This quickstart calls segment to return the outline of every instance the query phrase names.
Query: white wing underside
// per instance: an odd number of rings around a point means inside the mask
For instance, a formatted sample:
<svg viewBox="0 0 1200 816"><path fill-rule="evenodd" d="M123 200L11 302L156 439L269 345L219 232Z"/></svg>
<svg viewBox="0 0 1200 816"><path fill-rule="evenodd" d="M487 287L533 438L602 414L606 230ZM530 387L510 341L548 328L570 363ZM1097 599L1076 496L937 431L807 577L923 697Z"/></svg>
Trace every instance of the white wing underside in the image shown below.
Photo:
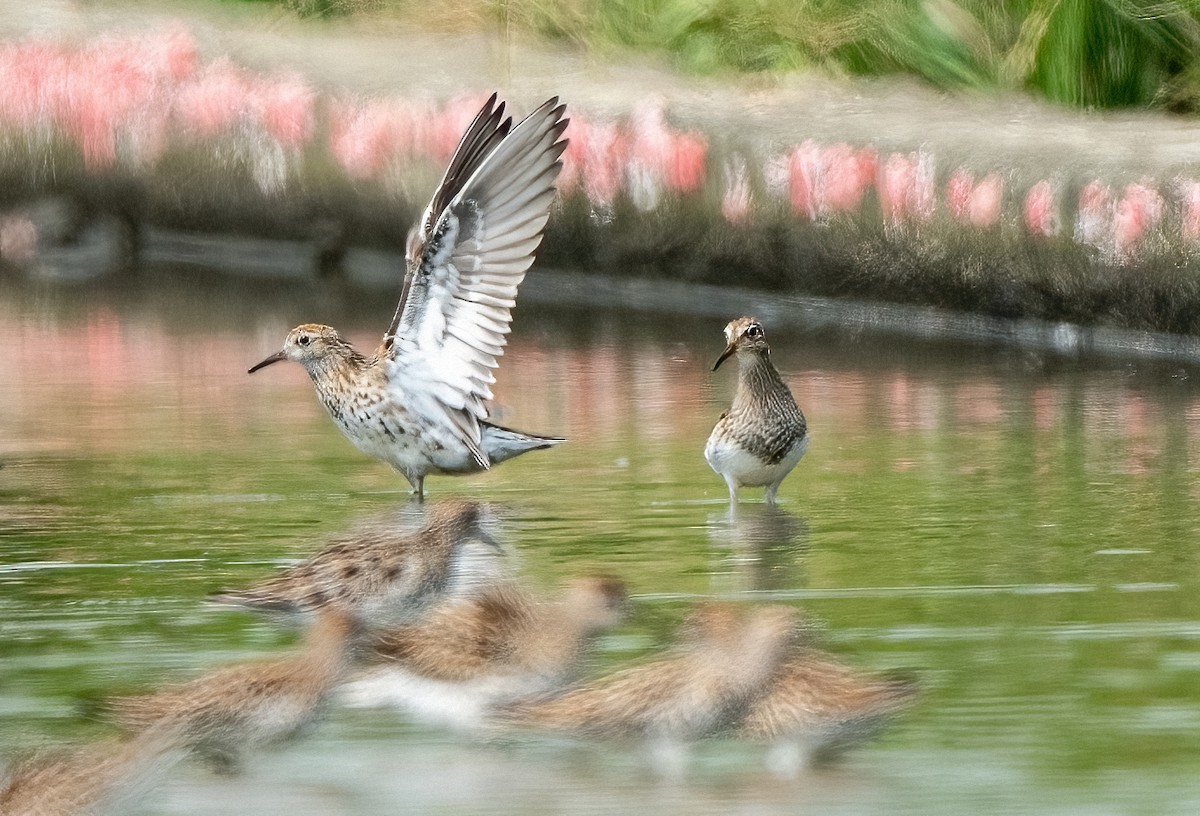
<svg viewBox="0 0 1200 816"><path fill-rule="evenodd" d="M451 162L452 171L476 135L474 150L481 152L478 131L491 129L490 140L499 142L466 170L467 179L440 213L432 212L448 185L455 182L450 171L410 240L405 292L391 333L384 340L389 349L386 369L389 386L397 400L450 432L453 440L465 445L481 468L490 464L481 444L480 420L487 418L494 369L506 343L518 288L532 262L546 223L566 141L560 138L567 123L557 99L549 100L509 132L509 121L499 122L503 107L493 110L493 96L472 125Z"/></svg>

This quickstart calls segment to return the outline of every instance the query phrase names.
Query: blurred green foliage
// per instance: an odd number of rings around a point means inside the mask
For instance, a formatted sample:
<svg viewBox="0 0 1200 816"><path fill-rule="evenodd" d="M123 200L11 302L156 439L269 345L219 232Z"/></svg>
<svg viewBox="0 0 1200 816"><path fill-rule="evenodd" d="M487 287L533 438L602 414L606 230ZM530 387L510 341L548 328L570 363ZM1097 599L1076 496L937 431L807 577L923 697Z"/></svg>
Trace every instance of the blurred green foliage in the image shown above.
<svg viewBox="0 0 1200 816"><path fill-rule="evenodd" d="M1200 4L1195 0L728 0L448 0L434 5L410 0L271 0L309 17L342 14L397 14L412 22L443 27L502 27L506 32L527 31L603 53L625 50L666 54L679 67L690 72L784 72L801 68L818 68L842 75L911 74L942 88L1027 89L1055 102L1084 107L1151 105L1190 112L1200 107Z"/></svg>

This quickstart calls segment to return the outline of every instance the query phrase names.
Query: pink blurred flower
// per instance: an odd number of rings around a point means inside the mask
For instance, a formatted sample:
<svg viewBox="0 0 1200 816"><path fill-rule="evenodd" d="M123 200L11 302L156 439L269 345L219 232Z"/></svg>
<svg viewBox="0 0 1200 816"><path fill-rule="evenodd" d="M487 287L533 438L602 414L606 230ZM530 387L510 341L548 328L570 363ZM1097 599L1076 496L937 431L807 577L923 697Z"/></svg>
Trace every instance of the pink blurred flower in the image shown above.
<svg viewBox="0 0 1200 816"><path fill-rule="evenodd" d="M175 25L168 28L146 41L148 52L152 60L170 82L178 83L193 75L199 62L197 46L194 38L187 29L179 25Z"/></svg>
<svg viewBox="0 0 1200 816"><path fill-rule="evenodd" d="M984 177L973 189L969 200L967 218L970 223L978 227L991 227L998 223L1002 207L1004 183L1003 178L999 173L993 172Z"/></svg>
<svg viewBox="0 0 1200 816"><path fill-rule="evenodd" d="M144 163L156 159L164 146L169 100L179 81L194 70L196 55L194 42L184 29L174 28L152 35L133 38L99 37L82 47L63 54L59 60L61 76L56 85L57 93L46 95L47 114L78 142L88 166L100 168L110 166L116 161L118 141L123 142L132 151L131 160Z"/></svg>
<svg viewBox="0 0 1200 816"><path fill-rule="evenodd" d="M38 235L36 227L29 217L21 215L0 216L0 259L14 263L23 263L33 259L37 252Z"/></svg>
<svg viewBox="0 0 1200 816"><path fill-rule="evenodd" d="M175 113L184 131L199 138L211 138L233 127L251 108L251 89L249 79L228 58L222 57L205 66L187 82L181 85L175 98Z"/></svg>
<svg viewBox="0 0 1200 816"><path fill-rule="evenodd" d="M751 209L751 193L747 173L746 161L741 155L734 155L725 165L725 189L722 199L722 214L729 223L742 223L747 220Z"/></svg>
<svg viewBox="0 0 1200 816"><path fill-rule="evenodd" d="M360 107L341 102L332 103L330 109L330 149L338 163L350 177L362 180L373 177L408 147L411 140L411 122L393 103L376 101Z"/></svg>
<svg viewBox="0 0 1200 816"><path fill-rule="evenodd" d="M610 206L622 188L624 177L624 170L629 148L628 141L621 127L614 123L595 123L590 128L585 146L584 167L583 174L584 192L593 204L601 206Z"/></svg>
<svg viewBox="0 0 1200 816"><path fill-rule="evenodd" d="M878 164L877 153L870 147L858 151L844 143L822 146L811 140L806 140L792 151L788 158L788 193L794 212L812 219L824 217L834 212L852 212L860 206L866 190L874 180Z"/></svg>
<svg viewBox="0 0 1200 816"><path fill-rule="evenodd" d="M877 185L882 213L885 222L893 225L906 221L913 210L913 204L916 196L917 176L917 154L892 153L879 165Z"/></svg>
<svg viewBox="0 0 1200 816"><path fill-rule="evenodd" d="M853 212L860 206L866 190L874 180L877 162L877 155L872 147L857 151L849 145L844 143L836 143L822 149L820 155L820 184L819 205L821 210L827 212Z"/></svg>
<svg viewBox="0 0 1200 816"><path fill-rule="evenodd" d="M61 73L62 54L59 48L43 43L34 42L0 45L0 82L5 90L0 95L0 124L22 130L30 129L38 125L46 115L46 101L51 92L51 85L55 83Z"/></svg>
<svg viewBox="0 0 1200 816"><path fill-rule="evenodd" d="M1092 181L1082 188L1079 194L1074 233L1077 242L1099 247L1107 240L1112 214L1112 194L1109 188L1098 181Z"/></svg>
<svg viewBox="0 0 1200 816"><path fill-rule="evenodd" d="M1200 241L1200 181L1190 180L1182 180L1177 184L1181 201L1181 234L1184 239L1190 242Z"/></svg>
<svg viewBox="0 0 1200 816"><path fill-rule="evenodd" d="M678 192L694 192L702 186L706 176L707 166L708 142L702 135L690 132L676 134L672 136L669 152L665 158L664 167L664 175L667 187Z"/></svg>
<svg viewBox="0 0 1200 816"><path fill-rule="evenodd" d="M814 140L807 140L792 150L788 158L788 192L793 211L810 219L818 218L820 207L818 187L820 183L821 163L820 148Z"/></svg>
<svg viewBox="0 0 1200 816"><path fill-rule="evenodd" d="M311 87L300 78L295 76L276 80L259 82L254 94L254 102L265 131L285 148L298 149L311 137L314 126L314 105L315 93Z"/></svg>
<svg viewBox="0 0 1200 816"><path fill-rule="evenodd" d="M116 161L116 129L151 91L152 78L141 70L134 57L121 42L102 41L74 55L69 70L70 89L66 107L59 115L68 132L81 147L86 165L94 168L111 166Z"/></svg>
<svg viewBox="0 0 1200 816"><path fill-rule="evenodd" d="M968 169L960 167L953 172L946 185L946 203L950 214L955 220L962 221L967 219L970 206L971 195L974 185L974 176Z"/></svg>
<svg viewBox="0 0 1200 816"><path fill-rule="evenodd" d="M681 132L671 127L667 121L661 99L654 98L636 105L631 113L626 130L628 141L628 162L626 173L631 195L642 209L650 209L656 205L660 188L682 193L693 192L701 187L705 179L708 141L698 134Z"/></svg>
<svg viewBox="0 0 1200 816"><path fill-rule="evenodd" d="M139 161L155 158L165 124L165 111L173 84L190 70L195 58L195 46L186 31L176 28L136 38L101 36L78 47L34 42L0 46L0 79L6 90L0 97L0 124L28 131L60 129L78 145L89 168L106 168L116 162L118 144L123 142Z"/></svg>
<svg viewBox="0 0 1200 816"><path fill-rule="evenodd" d="M1055 189L1048 180L1040 180L1027 191L1023 206L1024 223L1029 233L1043 237L1052 237L1058 234L1061 228L1057 209Z"/></svg>
<svg viewBox="0 0 1200 816"><path fill-rule="evenodd" d="M1153 188L1141 183L1132 183L1127 185L1115 208L1113 218L1113 239L1115 252L1120 256L1127 256L1133 252L1146 234L1158 225L1162 215L1163 200L1160 194Z"/></svg>

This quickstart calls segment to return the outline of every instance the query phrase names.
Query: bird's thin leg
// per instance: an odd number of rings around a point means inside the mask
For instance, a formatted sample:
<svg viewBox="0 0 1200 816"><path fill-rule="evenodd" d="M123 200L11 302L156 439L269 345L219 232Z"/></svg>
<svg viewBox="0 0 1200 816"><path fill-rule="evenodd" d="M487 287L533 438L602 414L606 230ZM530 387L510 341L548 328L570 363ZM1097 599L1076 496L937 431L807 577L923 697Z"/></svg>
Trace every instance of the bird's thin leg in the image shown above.
<svg viewBox="0 0 1200 816"><path fill-rule="evenodd" d="M424 497L423 492L423 475L419 476L414 476L403 470L397 469L405 478L409 483L411 488L410 493L418 502L423 502Z"/></svg>
<svg viewBox="0 0 1200 816"><path fill-rule="evenodd" d="M730 496L730 501L732 505L737 505L737 484L732 476L726 475L724 477L728 487Z"/></svg>
<svg viewBox="0 0 1200 816"><path fill-rule="evenodd" d="M781 484L782 480L780 480L766 488L764 493L765 503L771 506L776 506L776 494Z"/></svg>

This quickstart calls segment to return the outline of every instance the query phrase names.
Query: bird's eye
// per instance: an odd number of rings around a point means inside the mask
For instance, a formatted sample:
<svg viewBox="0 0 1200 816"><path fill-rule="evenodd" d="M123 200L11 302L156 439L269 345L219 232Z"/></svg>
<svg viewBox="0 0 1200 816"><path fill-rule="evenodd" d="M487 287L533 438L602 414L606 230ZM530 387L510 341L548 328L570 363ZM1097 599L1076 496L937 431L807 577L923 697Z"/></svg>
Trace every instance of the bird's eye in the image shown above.
<svg viewBox="0 0 1200 816"><path fill-rule="evenodd" d="M298 339L299 344L303 346L308 346L311 340L309 335L300 335Z"/></svg>
<svg viewBox="0 0 1200 816"><path fill-rule="evenodd" d="M760 326L756 324L752 324L746 331L746 335L750 337L760 337L764 334L763 330Z"/></svg>

